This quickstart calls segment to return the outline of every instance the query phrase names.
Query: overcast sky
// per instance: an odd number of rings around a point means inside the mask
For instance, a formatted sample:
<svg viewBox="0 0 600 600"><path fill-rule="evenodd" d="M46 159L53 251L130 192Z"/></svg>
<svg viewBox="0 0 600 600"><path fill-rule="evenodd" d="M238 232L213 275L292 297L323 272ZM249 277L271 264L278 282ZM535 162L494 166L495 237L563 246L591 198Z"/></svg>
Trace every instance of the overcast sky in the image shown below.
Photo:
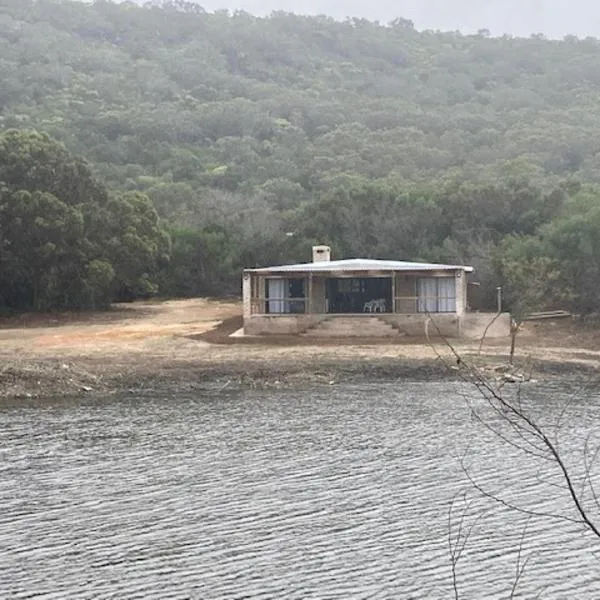
<svg viewBox="0 0 600 600"><path fill-rule="evenodd" d="M398 17L411 18L419 29L460 30L467 33L486 28L494 35L510 34L524 36L534 33L543 33L552 38L561 38L567 34L600 37L600 0L360 0L194 0L210 11L220 8L242 9L254 14L263 15L277 9L302 14L325 14L340 19L350 16L357 16L386 23Z"/></svg>

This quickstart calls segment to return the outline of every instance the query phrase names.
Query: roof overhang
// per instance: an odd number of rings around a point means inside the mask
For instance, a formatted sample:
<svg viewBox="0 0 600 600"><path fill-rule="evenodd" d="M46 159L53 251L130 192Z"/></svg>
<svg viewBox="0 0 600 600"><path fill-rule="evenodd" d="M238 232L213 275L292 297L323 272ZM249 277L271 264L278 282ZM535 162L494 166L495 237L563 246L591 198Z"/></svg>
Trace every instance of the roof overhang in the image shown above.
<svg viewBox="0 0 600 600"><path fill-rule="evenodd" d="M469 273L473 271L473 267L464 265L453 265L433 263L424 263L363 259L349 259L345 260L293 264L251 269L245 269L243 273L252 273L266 275L326 275L330 277L369 277L388 276L392 273L434 274L439 275L454 273L458 271Z"/></svg>

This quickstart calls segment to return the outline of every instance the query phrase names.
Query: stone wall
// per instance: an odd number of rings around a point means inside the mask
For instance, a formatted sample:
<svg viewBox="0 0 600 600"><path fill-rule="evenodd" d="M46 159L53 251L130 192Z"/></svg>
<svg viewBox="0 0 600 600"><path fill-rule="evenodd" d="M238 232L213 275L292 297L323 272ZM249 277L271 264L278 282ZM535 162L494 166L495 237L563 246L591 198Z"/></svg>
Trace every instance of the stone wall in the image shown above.
<svg viewBox="0 0 600 600"><path fill-rule="evenodd" d="M429 335L434 336L440 335L448 337L457 337L459 333L459 317L453 313L439 313L429 316L422 313L416 313L412 314L384 314L380 315L381 319L392 325L400 332L406 335L421 337L425 336L425 325L428 320L432 321L428 327Z"/></svg>
<svg viewBox="0 0 600 600"><path fill-rule="evenodd" d="M310 300L310 311L313 313L326 313L327 309L326 296L326 279L322 277L314 277L312 281L312 294Z"/></svg>
<svg viewBox="0 0 600 600"><path fill-rule="evenodd" d="M328 315L254 315L244 320L244 335L292 335L302 333L307 329L328 317Z"/></svg>
<svg viewBox="0 0 600 600"><path fill-rule="evenodd" d="M377 315L377 319L393 326L401 336L425 337L425 324L429 319L428 331L430 336L437 337L480 339L485 329L495 316L493 313L467 313L460 317L453 313L440 313L429 316L421 313L409 314L392 314L385 313ZM318 326L321 322L335 319L356 320L357 327L365 337L369 336L368 324L375 315L336 315L321 314L317 315L254 315L244 320L244 334L249 335L296 335ZM507 337L510 333L510 315L504 312L493 323L486 334L487 338ZM332 336L336 335L336 330L332 328ZM377 336L375 329L372 335Z"/></svg>

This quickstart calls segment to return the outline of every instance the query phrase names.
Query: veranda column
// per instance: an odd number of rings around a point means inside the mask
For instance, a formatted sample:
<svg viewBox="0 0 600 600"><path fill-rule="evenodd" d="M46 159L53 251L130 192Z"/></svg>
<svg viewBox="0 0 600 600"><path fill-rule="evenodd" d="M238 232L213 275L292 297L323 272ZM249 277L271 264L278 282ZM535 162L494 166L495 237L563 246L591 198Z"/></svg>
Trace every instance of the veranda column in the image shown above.
<svg viewBox="0 0 600 600"><path fill-rule="evenodd" d="M464 315L466 311L467 297L467 290L466 273L461 270L457 270L455 275L456 293L456 314L460 316Z"/></svg>
<svg viewBox="0 0 600 600"><path fill-rule="evenodd" d="M265 314L266 312L267 299L266 298L266 277L263 275L257 275L257 291L258 289L257 298L257 303L256 312L259 314Z"/></svg>
<svg viewBox="0 0 600 600"><path fill-rule="evenodd" d="M251 286L252 279L252 275L249 273L244 273L243 278L242 290L243 308L243 318L245 319L250 317L252 313L252 299L251 295L252 285Z"/></svg>

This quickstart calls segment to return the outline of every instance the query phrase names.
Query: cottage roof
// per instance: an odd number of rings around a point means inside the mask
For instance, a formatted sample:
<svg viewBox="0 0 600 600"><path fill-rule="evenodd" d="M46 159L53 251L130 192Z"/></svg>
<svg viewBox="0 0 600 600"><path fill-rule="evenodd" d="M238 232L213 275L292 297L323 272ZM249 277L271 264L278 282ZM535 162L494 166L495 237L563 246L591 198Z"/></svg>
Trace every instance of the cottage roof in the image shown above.
<svg viewBox="0 0 600 600"><path fill-rule="evenodd" d="M355 258L351 259L292 264L252 269L246 269L245 272L258 273L307 273L354 272L358 273L376 271L380 272L411 271L423 272L432 271L454 271L461 270L465 272L472 272L474 268L470 266L412 262Z"/></svg>

